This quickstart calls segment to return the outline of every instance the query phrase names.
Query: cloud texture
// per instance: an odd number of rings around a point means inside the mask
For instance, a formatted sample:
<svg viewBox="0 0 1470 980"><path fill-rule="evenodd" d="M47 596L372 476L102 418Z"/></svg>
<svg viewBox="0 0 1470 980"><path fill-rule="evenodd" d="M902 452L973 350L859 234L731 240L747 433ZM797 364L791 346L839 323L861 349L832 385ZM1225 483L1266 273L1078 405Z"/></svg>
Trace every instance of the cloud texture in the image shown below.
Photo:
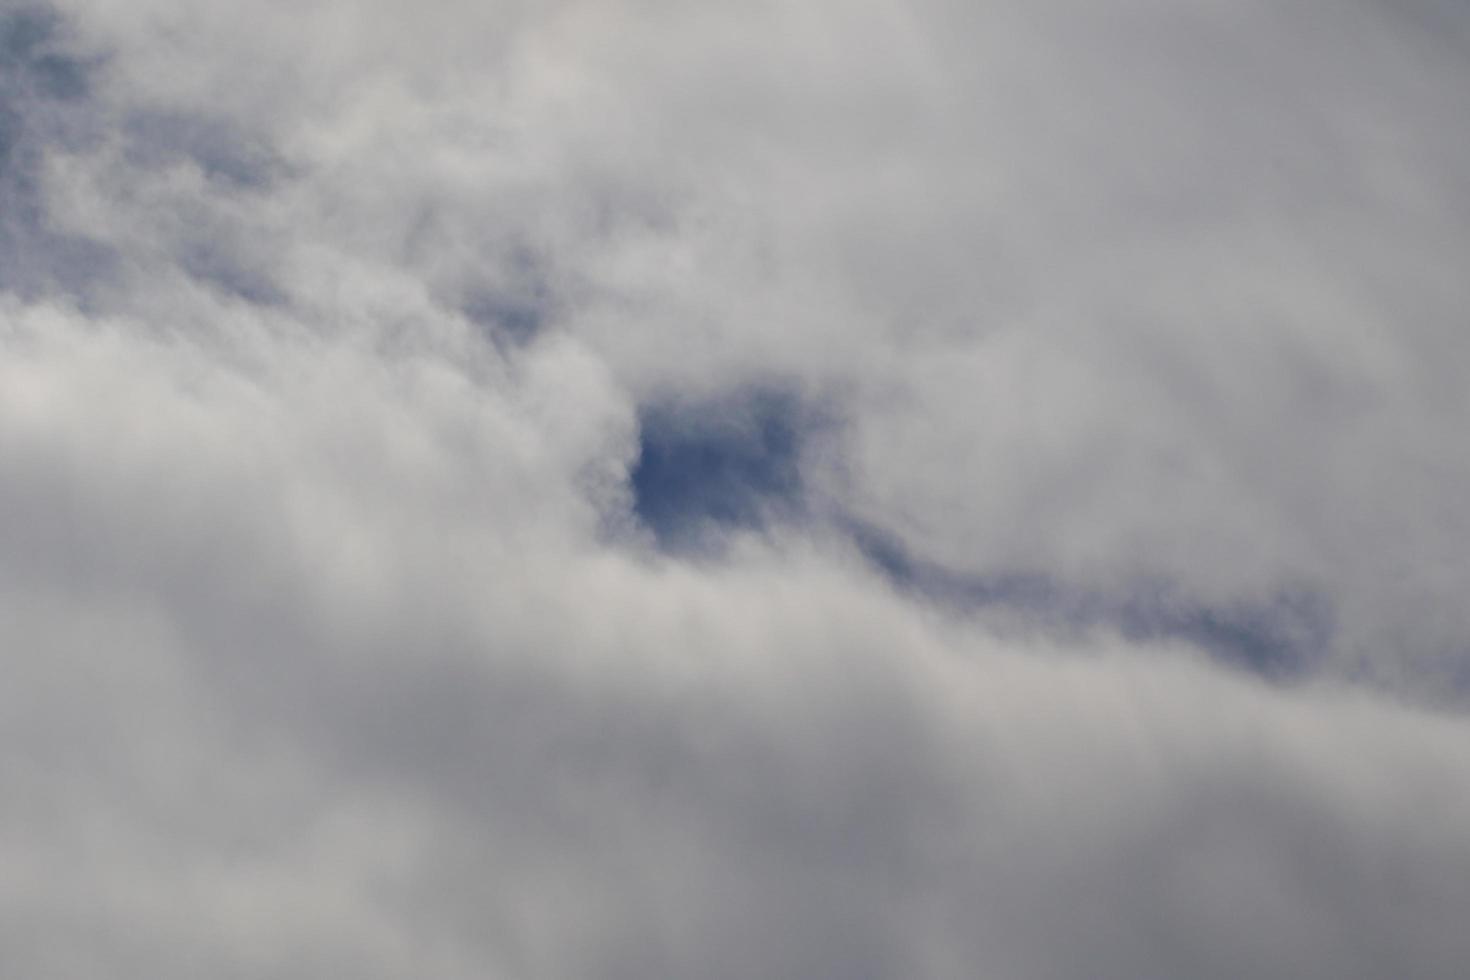
<svg viewBox="0 0 1470 980"><path fill-rule="evenodd" d="M0 766L0 977L879 978L1462 978L1470 961L1470 508L1469 367L1470 19L1454 2L899 2L717 3L591 2L68 0L47 7L0 2Z"/></svg>

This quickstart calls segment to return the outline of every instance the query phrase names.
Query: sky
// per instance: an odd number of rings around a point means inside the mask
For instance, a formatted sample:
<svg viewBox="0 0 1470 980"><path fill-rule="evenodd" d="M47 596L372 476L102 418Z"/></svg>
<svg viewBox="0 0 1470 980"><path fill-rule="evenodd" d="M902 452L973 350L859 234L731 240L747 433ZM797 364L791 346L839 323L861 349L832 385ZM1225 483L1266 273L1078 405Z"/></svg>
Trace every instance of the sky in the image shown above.
<svg viewBox="0 0 1470 980"><path fill-rule="evenodd" d="M660 0L0 0L0 978L705 980L1235 980L1242 977L1462 980L1470 966L1470 131L1470 8L1454 0L756 0L741 4Z"/></svg>

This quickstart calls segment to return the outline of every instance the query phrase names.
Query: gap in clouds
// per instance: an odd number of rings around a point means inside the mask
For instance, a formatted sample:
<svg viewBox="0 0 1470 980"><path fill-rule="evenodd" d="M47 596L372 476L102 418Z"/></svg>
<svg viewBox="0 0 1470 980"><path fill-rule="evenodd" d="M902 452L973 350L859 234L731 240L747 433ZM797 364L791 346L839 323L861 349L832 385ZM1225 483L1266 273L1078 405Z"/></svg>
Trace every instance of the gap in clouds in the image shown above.
<svg viewBox="0 0 1470 980"><path fill-rule="evenodd" d="M976 574L957 571L915 555L895 537L851 519L839 522L863 555L896 589L948 608L964 611L996 611L1018 616L1023 623L1065 631L1107 627L1132 642L1183 641L1201 649L1220 663L1280 682L1304 677L1328 655L1333 645L1334 615L1329 599L1307 588L1282 588L1263 598L1213 604L1194 598L1169 582L1135 582L1116 592L1104 593L1075 587L1044 573L1019 571Z"/></svg>
<svg viewBox="0 0 1470 980"><path fill-rule="evenodd" d="M661 548L675 552L701 551L714 545L724 531L763 528L773 521L798 518L807 510L800 464L806 442L825 426L818 411L793 392L774 387L763 387L701 400L677 399L652 403L639 411L640 447L631 475L634 514L652 531Z"/></svg>

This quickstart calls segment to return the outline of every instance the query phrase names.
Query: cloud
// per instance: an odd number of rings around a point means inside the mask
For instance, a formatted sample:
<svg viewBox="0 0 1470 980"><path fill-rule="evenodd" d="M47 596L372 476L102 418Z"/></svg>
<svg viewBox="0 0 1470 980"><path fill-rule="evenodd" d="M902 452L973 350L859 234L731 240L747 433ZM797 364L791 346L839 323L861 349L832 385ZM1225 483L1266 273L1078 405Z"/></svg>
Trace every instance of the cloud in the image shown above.
<svg viewBox="0 0 1470 980"><path fill-rule="evenodd" d="M72 0L0 16L0 290L0 773L0 932L5 976L526 977L1458 977L1469 958L1467 620L1466 282L1465 18L1450 4L989 3L681 5L599 2L254 4Z"/></svg>
<svg viewBox="0 0 1470 980"><path fill-rule="evenodd" d="M77 236L60 234L50 226L43 197L44 159L49 146L73 146L87 140L92 126L85 107L96 65L86 54L75 50L60 18L44 7L22 6L0 12L0 205L0 285L11 291L32 294L49 286L81 291L90 279L106 267L110 257L99 243Z"/></svg>

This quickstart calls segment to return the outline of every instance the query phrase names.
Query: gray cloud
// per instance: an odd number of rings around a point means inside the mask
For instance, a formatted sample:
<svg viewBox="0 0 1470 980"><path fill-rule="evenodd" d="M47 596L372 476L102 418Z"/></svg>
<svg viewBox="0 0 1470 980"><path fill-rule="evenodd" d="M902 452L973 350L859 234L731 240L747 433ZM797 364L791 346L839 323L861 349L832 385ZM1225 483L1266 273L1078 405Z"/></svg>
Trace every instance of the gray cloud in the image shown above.
<svg viewBox="0 0 1470 980"><path fill-rule="evenodd" d="M606 2L234 4L175 0L72 0L0 16L0 493L0 775L0 976L521 977L1459 977L1470 958L1470 760L1463 691L1470 664L1466 338L1466 19L1449 3L910 3L684 6Z"/></svg>
<svg viewBox="0 0 1470 980"><path fill-rule="evenodd" d="M72 147L87 140L93 127L87 107L96 67L94 60L76 49L61 19L45 7L23 5L0 11L0 284L9 290L32 295L49 288L61 288L80 295L107 267L110 256L101 243L56 231L48 220L43 188L48 151L54 147Z"/></svg>

